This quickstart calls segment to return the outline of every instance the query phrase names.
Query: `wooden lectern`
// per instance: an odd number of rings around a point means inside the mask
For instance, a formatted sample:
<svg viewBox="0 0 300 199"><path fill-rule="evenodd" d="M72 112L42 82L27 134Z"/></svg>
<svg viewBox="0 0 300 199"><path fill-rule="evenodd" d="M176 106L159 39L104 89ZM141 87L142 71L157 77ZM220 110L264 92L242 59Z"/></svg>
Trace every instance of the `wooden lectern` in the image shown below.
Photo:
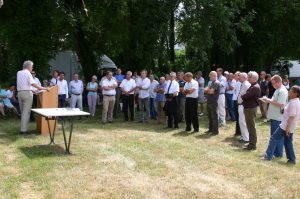
<svg viewBox="0 0 300 199"><path fill-rule="evenodd" d="M56 85L49 89L49 91L45 91L38 94L37 95L37 108L57 108L58 106L58 86ZM43 117L39 116L37 120L37 130L43 135L48 135L49 133L48 125L46 119ZM51 132L55 132L56 128L56 120L50 120L50 128Z"/></svg>

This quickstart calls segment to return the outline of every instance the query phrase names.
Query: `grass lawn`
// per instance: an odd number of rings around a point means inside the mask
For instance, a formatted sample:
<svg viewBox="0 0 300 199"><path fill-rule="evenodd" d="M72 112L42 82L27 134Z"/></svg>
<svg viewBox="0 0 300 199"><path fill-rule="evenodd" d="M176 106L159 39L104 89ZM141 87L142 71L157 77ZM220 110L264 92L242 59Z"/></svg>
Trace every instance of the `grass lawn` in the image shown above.
<svg viewBox="0 0 300 199"><path fill-rule="evenodd" d="M167 130L153 121L149 124L141 124L130 122L124 123L121 118L111 124L101 125L99 116L92 119L79 120L75 122L74 131L71 147L72 156L64 155L64 149L62 133L59 128L55 141L58 145L48 146L49 137L39 136L33 132L28 136L19 136L19 121L15 119L6 119L0 118L0 198L125 198L248 198L300 198L300 165L292 166L285 165L286 159L265 162L260 160L266 149L269 136L269 124L261 120L257 120L258 136L258 149L253 152L247 152L242 150L237 138L233 137L234 131L234 123L229 123L227 128L221 128L219 136L209 137L203 133L206 129L207 117L200 117L200 133L190 135L184 132L185 125L181 124L179 130ZM295 149L298 160L299 158L300 138L298 129L294 138ZM35 123L30 123L30 129L35 129Z"/></svg>

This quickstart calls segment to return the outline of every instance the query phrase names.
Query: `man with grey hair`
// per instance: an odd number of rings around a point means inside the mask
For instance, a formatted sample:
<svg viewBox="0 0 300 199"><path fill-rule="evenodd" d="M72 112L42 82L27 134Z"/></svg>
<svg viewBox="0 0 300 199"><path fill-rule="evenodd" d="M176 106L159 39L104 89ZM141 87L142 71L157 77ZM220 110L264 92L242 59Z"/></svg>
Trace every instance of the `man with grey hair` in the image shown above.
<svg viewBox="0 0 300 199"><path fill-rule="evenodd" d="M129 70L126 74L126 78L121 81L120 88L122 93L123 107L124 116L124 120L127 121L129 120L128 113L128 107L130 111L130 121L133 121L134 119L134 92L136 85L136 84L135 80L131 78L132 76L132 72L130 71Z"/></svg>
<svg viewBox="0 0 300 199"><path fill-rule="evenodd" d="M21 114L21 123L20 134L26 134L28 131L28 126L33 99L33 93L31 89L31 85L39 90L48 90L48 88L43 87L35 83L35 82L31 73L33 69L33 62L28 60L23 63L23 70L18 71L17 76L17 84L18 98Z"/></svg>
<svg viewBox="0 0 300 199"><path fill-rule="evenodd" d="M141 113L141 117L139 123L143 123L144 121L147 123L149 123L150 110L150 93L149 91L151 83L149 78L147 78L147 72L146 70L142 70L141 73L141 78L139 78L136 84L137 85L136 87L139 91L139 109ZM144 114L144 109L146 109L146 114Z"/></svg>
<svg viewBox="0 0 300 199"><path fill-rule="evenodd" d="M195 133L199 132L199 128L198 111L198 92L199 86L197 81L193 79L193 74L189 72L185 73L185 78L186 82L183 91L186 96L185 107L185 115L186 127L186 131L191 131L191 124L193 125L193 129L194 129L193 133Z"/></svg>
<svg viewBox="0 0 300 199"><path fill-rule="evenodd" d="M255 122L257 107L258 105L259 107L259 102L258 102L260 94L260 87L258 83L257 84L258 79L258 75L255 71L250 71L248 74L248 80L251 85L248 89L245 94L241 95L241 97L243 101L244 111L246 123L247 128L249 132L249 145L244 149L249 150L256 150L257 138L257 136Z"/></svg>
<svg viewBox="0 0 300 199"><path fill-rule="evenodd" d="M220 90L220 83L217 79L217 72L213 71L212 70L209 74L210 81L208 85L209 86L205 88L204 91L207 95L207 110L209 126L208 132L207 130L206 133L210 133L212 135L217 135L219 134L218 123L218 109L217 111L218 106L218 102Z"/></svg>
<svg viewBox="0 0 300 199"><path fill-rule="evenodd" d="M174 128L179 128L178 125L178 105L177 98L179 91L179 85L177 81L175 80L176 78L176 74L175 72L171 72L170 75L170 82L167 83L165 88L166 104L166 114L168 117L168 124L167 128L172 128L173 126L173 121L174 123Z"/></svg>
<svg viewBox="0 0 300 199"><path fill-rule="evenodd" d="M243 100L241 96L244 95L251 85L247 80L247 73L242 72L242 73L239 74L239 81L241 82L241 86L237 97L238 107L239 118L238 119L239 124L241 133L241 139L240 141L246 144L249 142L249 133L246 124L245 116L244 111Z"/></svg>

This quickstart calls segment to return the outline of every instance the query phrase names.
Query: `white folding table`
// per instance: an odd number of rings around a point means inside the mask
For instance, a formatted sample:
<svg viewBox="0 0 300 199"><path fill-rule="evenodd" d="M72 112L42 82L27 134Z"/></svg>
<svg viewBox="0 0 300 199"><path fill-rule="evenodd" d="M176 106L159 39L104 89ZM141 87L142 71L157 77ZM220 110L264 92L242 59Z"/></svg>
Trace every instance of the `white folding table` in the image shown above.
<svg viewBox="0 0 300 199"><path fill-rule="evenodd" d="M80 116L86 116L90 115L90 113L84 112L77 108L41 108L39 109L32 109L32 111L39 115L43 117L45 117L46 121L47 121L50 139L50 143L48 144L54 144L55 128L51 132L50 124L49 120L54 120L56 125L58 119L58 117L61 122L65 146L65 149L67 154L71 154L70 151L70 147L72 135L74 118ZM65 121L66 117L69 121L70 127L70 131L68 141L67 140L65 130Z"/></svg>

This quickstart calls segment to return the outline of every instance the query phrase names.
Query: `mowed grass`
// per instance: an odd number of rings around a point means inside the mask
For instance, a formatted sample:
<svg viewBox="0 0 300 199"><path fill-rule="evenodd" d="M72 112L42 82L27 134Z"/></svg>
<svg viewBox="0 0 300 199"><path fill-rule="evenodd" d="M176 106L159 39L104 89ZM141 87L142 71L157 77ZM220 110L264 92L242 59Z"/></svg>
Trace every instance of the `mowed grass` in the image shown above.
<svg viewBox="0 0 300 199"><path fill-rule="evenodd" d="M184 132L185 124L181 123L179 130L168 130L152 121L148 124L140 124L133 122L123 122L121 117L113 123L104 125L100 121L100 116L97 117L75 121L74 132L71 147L72 156L65 155L62 133L60 128L56 135L56 145L48 147L49 137L37 135L33 130L29 136L19 136L19 120L13 118L4 120L0 118L0 198L120 198L238 198L300 198L300 165L291 166L285 165L286 159L277 160L266 162L260 160L266 149L269 137L269 123L259 119L257 120L258 138L258 149L253 152L242 151L242 144L238 143L238 138L234 137L234 123L228 123L228 128L221 128L219 136L209 137L203 133L206 129L207 117L200 117L200 133L190 134ZM299 130L296 130L294 143L297 159L299 159ZM35 123L30 123L30 129L35 130Z"/></svg>

